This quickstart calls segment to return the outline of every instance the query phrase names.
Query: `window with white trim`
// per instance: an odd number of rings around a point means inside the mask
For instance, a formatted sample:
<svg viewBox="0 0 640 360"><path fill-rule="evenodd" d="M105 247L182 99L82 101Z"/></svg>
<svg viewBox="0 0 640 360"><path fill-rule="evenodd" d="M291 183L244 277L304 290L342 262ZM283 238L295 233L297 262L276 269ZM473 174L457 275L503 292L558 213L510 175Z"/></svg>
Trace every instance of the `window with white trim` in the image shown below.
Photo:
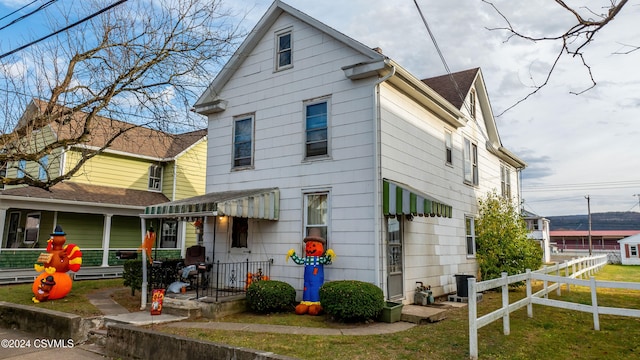
<svg viewBox="0 0 640 360"><path fill-rule="evenodd" d="M470 184L475 185L479 185L478 172L478 155L477 144L473 143L470 139L464 138L463 160L464 178L464 182Z"/></svg>
<svg viewBox="0 0 640 360"><path fill-rule="evenodd" d="M276 33L276 71L283 70L292 67L292 32L290 29Z"/></svg>
<svg viewBox="0 0 640 360"><path fill-rule="evenodd" d="M176 248L177 246L178 222L175 220L162 220L160 236L160 248Z"/></svg>
<svg viewBox="0 0 640 360"><path fill-rule="evenodd" d="M26 165L26 160L19 160L18 163L17 174L17 178L23 178L25 177Z"/></svg>
<svg viewBox="0 0 640 360"><path fill-rule="evenodd" d="M447 165L452 165L452 132L448 130L445 130L445 157L445 161Z"/></svg>
<svg viewBox="0 0 640 360"><path fill-rule="evenodd" d="M234 119L233 150L233 168L245 167L249 167L253 165L253 129L254 115L246 115Z"/></svg>
<svg viewBox="0 0 640 360"><path fill-rule="evenodd" d="M469 105L470 107L469 112L470 110L470 115L472 119L476 119L476 94L475 90L472 89L470 92L469 99L470 97L470 103Z"/></svg>
<svg viewBox="0 0 640 360"><path fill-rule="evenodd" d="M162 175L162 166L156 164L152 164L149 168L149 173L148 190L155 191L161 191Z"/></svg>
<svg viewBox="0 0 640 360"><path fill-rule="evenodd" d="M636 256L638 255L637 250L637 246L632 245L631 247L630 245L630 255L632 256Z"/></svg>
<svg viewBox="0 0 640 360"><path fill-rule="evenodd" d="M475 256L476 252L475 231L475 221L474 217L470 216L465 216L465 220L466 242L466 247L467 257L471 257Z"/></svg>
<svg viewBox="0 0 640 360"><path fill-rule="evenodd" d="M328 142L329 105L328 98L305 102L305 158L320 156L325 156L329 154Z"/></svg>
<svg viewBox="0 0 640 360"><path fill-rule="evenodd" d="M304 236L308 236L310 228L319 228L321 233L321 237L328 241L327 236L329 232L329 192L317 192L315 193L310 193L304 194Z"/></svg>
<svg viewBox="0 0 640 360"><path fill-rule="evenodd" d="M47 154L40 159L39 170L39 174L38 178L42 181L46 181L48 176L47 171L49 161L48 156Z"/></svg>
<svg viewBox="0 0 640 360"><path fill-rule="evenodd" d="M511 198L511 169L510 167L503 164L500 165L501 177L501 192L502 196L507 198Z"/></svg>

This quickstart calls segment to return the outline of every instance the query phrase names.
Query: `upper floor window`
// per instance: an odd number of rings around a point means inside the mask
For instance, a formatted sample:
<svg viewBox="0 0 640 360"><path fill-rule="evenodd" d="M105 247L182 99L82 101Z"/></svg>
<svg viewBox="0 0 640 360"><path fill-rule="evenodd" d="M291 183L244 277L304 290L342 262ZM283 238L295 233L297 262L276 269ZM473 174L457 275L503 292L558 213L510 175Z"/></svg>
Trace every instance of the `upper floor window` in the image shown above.
<svg viewBox="0 0 640 360"><path fill-rule="evenodd" d="M465 216L465 222L466 242L466 246L467 256L475 256L476 252L475 231L475 221L474 217L470 216Z"/></svg>
<svg viewBox="0 0 640 360"><path fill-rule="evenodd" d="M306 103L305 108L305 157L310 157L328 155L328 102L326 99L319 101Z"/></svg>
<svg viewBox="0 0 640 360"><path fill-rule="evenodd" d="M478 159L477 144L473 143L469 139L465 138L464 141L463 162L464 174L464 182L474 185L479 185L478 170Z"/></svg>
<svg viewBox="0 0 640 360"><path fill-rule="evenodd" d="M42 181L46 181L48 176L47 170L48 168L48 155L46 155L40 159L39 174L38 178Z"/></svg>
<svg viewBox="0 0 640 360"><path fill-rule="evenodd" d="M288 68L292 66L292 34L291 30L287 30L276 34L276 70L280 70Z"/></svg>
<svg viewBox="0 0 640 360"><path fill-rule="evenodd" d="M18 161L17 178L22 178L25 176L26 166L26 160L20 160Z"/></svg>
<svg viewBox="0 0 640 360"><path fill-rule="evenodd" d="M511 198L511 172L509 167L503 164L500 165L501 169L501 193L503 197Z"/></svg>
<svg viewBox="0 0 640 360"><path fill-rule="evenodd" d="M470 110L469 108L471 118L475 119L476 117L476 94L475 90L471 89L469 97L470 97Z"/></svg>
<svg viewBox="0 0 640 360"><path fill-rule="evenodd" d="M245 116L234 119L233 150L233 167L240 167L251 166L253 162L253 116Z"/></svg>
<svg viewBox="0 0 640 360"><path fill-rule="evenodd" d="M162 177L162 168L160 165L154 164L149 167L149 174L148 189L151 190L156 191L160 191L161 189Z"/></svg>
<svg viewBox="0 0 640 360"><path fill-rule="evenodd" d="M452 165L452 135L451 131L447 130L445 130L445 156L446 164L448 165Z"/></svg>

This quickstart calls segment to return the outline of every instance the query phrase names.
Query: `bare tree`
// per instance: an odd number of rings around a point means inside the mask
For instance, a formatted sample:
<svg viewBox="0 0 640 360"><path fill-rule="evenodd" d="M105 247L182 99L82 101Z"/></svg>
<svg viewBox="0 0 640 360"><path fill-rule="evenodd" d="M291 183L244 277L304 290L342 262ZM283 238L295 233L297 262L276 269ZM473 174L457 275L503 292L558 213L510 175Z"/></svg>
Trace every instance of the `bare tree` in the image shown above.
<svg viewBox="0 0 640 360"><path fill-rule="evenodd" d="M109 148L116 141L139 127L161 130L165 132L182 132L204 127L204 120L189 110L191 105L210 80L215 70L230 54L242 36L232 13L224 7L221 0L166 0L154 1L130 0L58 35L0 60L0 163L5 167L0 176L5 185L25 184L46 189L76 174L85 162ZM48 15L50 29L59 29L71 23L84 13L94 13L108 4L101 1L74 3L71 8L57 8L58 13ZM57 154L60 148L80 149L81 155L73 167L62 172L53 166L54 161L44 159ZM38 176L38 171L27 171L19 166L27 162L47 171L46 177ZM138 136L143 133L153 137L154 132L137 132Z"/></svg>
<svg viewBox="0 0 640 360"><path fill-rule="evenodd" d="M506 23L506 27L488 28L488 30L494 30L505 31L509 33L506 42L515 37L535 42L544 41L558 42L561 44L552 65L548 71L544 80L541 84L533 86L533 90L527 95L503 111L499 116L503 114L539 91L547 85L560 59L564 56L577 57L587 71L592 85L578 92L571 92L572 94L579 95L595 87L597 83L593 76L592 69L585 56L585 49L594 39L597 34L607 25L618 16L629 0L609 0L608 4L599 10L595 10L587 6L571 6L562 0L553 0L575 20L561 34L535 36L520 32L512 25L508 18L493 2L486 0L481 0L494 9ZM637 50L639 47L632 47L627 53Z"/></svg>

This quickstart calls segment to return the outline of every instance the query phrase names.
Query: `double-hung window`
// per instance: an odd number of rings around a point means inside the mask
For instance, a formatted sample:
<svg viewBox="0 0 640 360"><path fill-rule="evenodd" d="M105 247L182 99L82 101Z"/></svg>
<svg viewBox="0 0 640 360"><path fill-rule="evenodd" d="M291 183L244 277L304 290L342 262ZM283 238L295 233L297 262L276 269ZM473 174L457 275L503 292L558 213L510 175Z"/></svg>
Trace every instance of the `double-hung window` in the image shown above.
<svg viewBox="0 0 640 360"><path fill-rule="evenodd" d="M233 150L233 168L244 167L248 167L253 165L253 124L254 118L253 114L248 116L244 116L234 119Z"/></svg>
<svg viewBox="0 0 640 360"><path fill-rule="evenodd" d="M157 191L161 191L162 173L162 168L161 166L156 164L152 164L149 168L149 173L148 190Z"/></svg>
<svg viewBox="0 0 640 360"><path fill-rule="evenodd" d="M503 197L510 198L511 196L511 172L509 167L503 164L501 164L501 192Z"/></svg>
<svg viewBox="0 0 640 360"><path fill-rule="evenodd" d="M17 174L17 178L23 178L25 177L26 165L26 160L19 160L18 163Z"/></svg>
<svg viewBox="0 0 640 360"><path fill-rule="evenodd" d="M281 70L292 67L292 34L291 30L286 30L281 32L276 33L276 71Z"/></svg>
<svg viewBox="0 0 640 360"><path fill-rule="evenodd" d="M320 229L321 237L328 241L327 237L329 230L329 212L329 192L318 192L316 193L309 193L304 195L304 236L308 236L310 228L316 228Z"/></svg>
<svg viewBox="0 0 640 360"><path fill-rule="evenodd" d="M476 119L476 92L473 90L471 90L469 96L470 100L470 104L469 105L470 107L469 112L470 110L470 115L472 119Z"/></svg>
<svg viewBox="0 0 640 360"><path fill-rule="evenodd" d="M463 160L464 176L464 182L470 184L475 185L479 185L478 172L478 155L477 144L473 143L473 142L465 137L464 142Z"/></svg>
<svg viewBox="0 0 640 360"><path fill-rule="evenodd" d="M39 173L38 179L42 181L46 181L48 176L47 172L48 170L48 155L44 155L40 160Z"/></svg>
<svg viewBox="0 0 640 360"><path fill-rule="evenodd" d="M447 165L452 165L452 132L448 130L445 130L445 161Z"/></svg>
<svg viewBox="0 0 640 360"><path fill-rule="evenodd" d="M475 256L476 252L475 231L475 221L474 217L470 216L465 216L465 220L466 242L466 248L467 256L471 257Z"/></svg>
<svg viewBox="0 0 640 360"><path fill-rule="evenodd" d="M329 154L328 143L328 122L329 104L327 98L319 101L310 101L305 104L305 157L325 156Z"/></svg>
<svg viewBox="0 0 640 360"><path fill-rule="evenodd" d="M232 224L231 241L232 239L231 248L248 248L248 239L249 225L248 218L236 217L232 217Z"/></svg>

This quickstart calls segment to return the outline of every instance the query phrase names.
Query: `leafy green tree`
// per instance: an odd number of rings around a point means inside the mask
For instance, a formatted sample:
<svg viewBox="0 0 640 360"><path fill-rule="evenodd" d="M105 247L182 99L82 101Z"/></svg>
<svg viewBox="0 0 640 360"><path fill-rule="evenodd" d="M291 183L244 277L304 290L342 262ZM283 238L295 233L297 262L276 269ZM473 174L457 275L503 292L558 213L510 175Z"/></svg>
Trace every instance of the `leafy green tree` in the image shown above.
<svg viewBox="0 0 640 360"><path fill-rule="evenodd" d="M528 230L516 207L510 199L500 196L495 191L487 194L485 198L479 199L479 217L476 223L475 229L477 249L477 258L480 268L480 274L483 280L499 278L502 272L506 272L510 275L522 273L527 269L536 270L542 266L542 249L535 241L528 238Z"/></svg>

